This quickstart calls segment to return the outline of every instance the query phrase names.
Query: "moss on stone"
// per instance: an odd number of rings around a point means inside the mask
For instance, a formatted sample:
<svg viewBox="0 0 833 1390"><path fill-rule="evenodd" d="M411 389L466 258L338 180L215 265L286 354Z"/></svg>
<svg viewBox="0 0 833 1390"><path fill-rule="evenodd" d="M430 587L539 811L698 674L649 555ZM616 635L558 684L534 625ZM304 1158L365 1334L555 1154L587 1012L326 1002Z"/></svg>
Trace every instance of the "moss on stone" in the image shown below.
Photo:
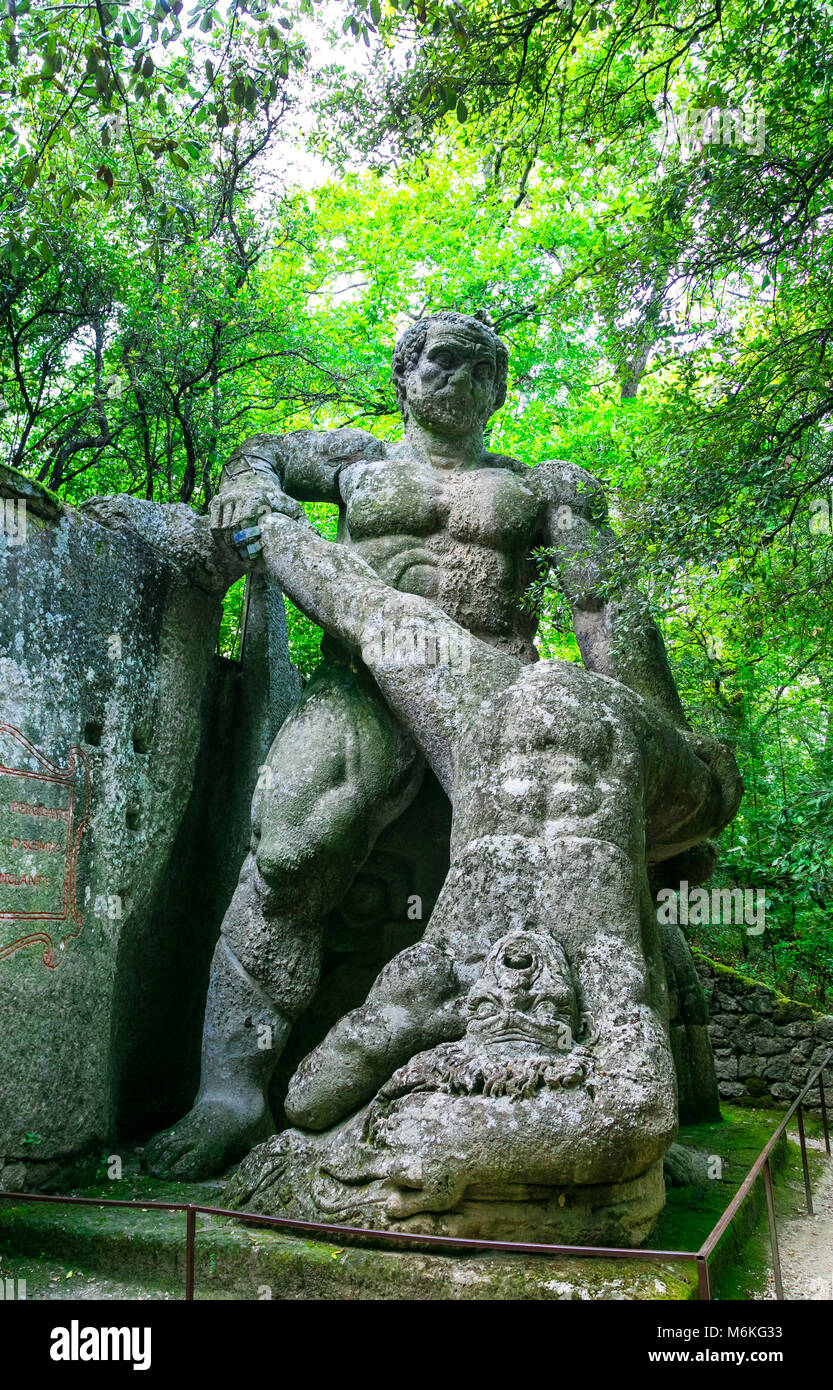
<svg viewBox="0 0 833 1390"><path fill-rule="evenodd" d="M34 498L40 499L45 505L47 515L56 510L60 512L66 505L59 495L38 480L3 463L0 467L0 491L5 489L30 501Z"/></svg>
<svg viewBox="0 0 833 1390"><path fill-rule="evenodd" d="M749 1095L754 1098L762 1098L768 1095L768 1085L762 1078L754 1077L749 1077L746 1081L746 1090Z"/></svg>
<svg viewBox="0 0 833 1390"><path fill-rule="evenodd" d="M741 993L749 993L762 990L773 997L773 1018L776 1023L793 1021L797 1015L811 1020L826 1017L823 1013L802 1002L790 999L771 985L747 975L735 968L715 960L692 947L692 956L709 966L717 978L730 978Z"/></svg>
<svg viewBox="0 0 833 1390"><path fill-rule="evenodd" d="M255 1299L270 1296L283 1299L558 1300L611 1299L677 1301L697 1298L695 1265L682 1263L524 1256L441 1254L336 1245L212 1217L199 1216L196 1276L198 1297ZM71 1269L88 1281L102 1278L149 1290L149 1296L183 1296L185 1215L150 1209L101 1209L0 1201L0 1240L7 1259L27 1261L35 1297L38 1261ZM679 1142L721 1159L721 1174L699 1188L672 1189L648 1248L697 1251L778 1123L775 1113L725 1106L722 1121L684 1128ZM714 1292L719 1298L749 1296L730 1291L766 1281L766 1239L745 1246L763 1218L763 1195L759 1184L718 1249L711 1265ZM193 1202L211 1206L219 1200L221 1183L171 1183L136 1174L114 1182L99 1182L76 1195L152 1201ZM800 1159L795 1145L780 1145L773 1165L782 1202L793 1201L793 1189L800 1186ZM45 1296L49 1296L50 1275L42 1280ZM819 1125L807 1116L810 1133Z"/></svg>

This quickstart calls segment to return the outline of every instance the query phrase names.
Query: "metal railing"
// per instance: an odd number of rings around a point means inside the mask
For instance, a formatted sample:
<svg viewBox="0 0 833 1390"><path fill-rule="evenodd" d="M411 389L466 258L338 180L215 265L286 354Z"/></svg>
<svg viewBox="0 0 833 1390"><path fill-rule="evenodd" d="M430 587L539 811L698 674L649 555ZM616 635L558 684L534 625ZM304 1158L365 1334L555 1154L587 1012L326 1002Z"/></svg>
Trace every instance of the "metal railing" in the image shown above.
<svg viewBox="0 0 833 1390"><path fill-rule="evenodd" d="M418 1234L401 1231L383 1231L258 1214L191 1203L64 1196L47 1194L0 1192L1 1200L186 1212L185 1301L194 1299L196 1246L196 1218L198 1214L237 1219L253 1224L338 1237L358 1237L376 1242L406 1244L432 1250L514 1253L556 1257L602 1258L696 1263L699 1300L711 1300L709 1260L749 1195L759 1176L763 1175L777 1300L784 1299L770 1157L793 1117L797 1116L803 1175L808 1214L814 1214L804 1127L803 1106L809 1093L817 1081L826 1154L832 1155L823 1074L833 1059L833 1048L814 1072L773 1133L703 1244L696 1252L689 1251L540 1244Z"/></svg>

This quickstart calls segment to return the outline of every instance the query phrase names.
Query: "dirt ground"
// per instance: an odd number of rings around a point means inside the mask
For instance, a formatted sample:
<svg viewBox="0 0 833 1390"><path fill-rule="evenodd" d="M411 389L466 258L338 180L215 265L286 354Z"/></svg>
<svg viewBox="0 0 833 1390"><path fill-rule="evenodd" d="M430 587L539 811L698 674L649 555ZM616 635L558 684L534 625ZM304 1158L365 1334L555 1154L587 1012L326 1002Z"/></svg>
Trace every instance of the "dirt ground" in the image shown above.
<svg viewBox="0 0 833 1390"><path fill-rule="evenodd" d="M804 1215L777 1222L784 1297L790 1301L833 1300L833 1161L829 1161L822 1177L813 1191L814 1216ZM773 1275L770 1271L767 1297L775 1298ZM808 1147L824 1152L820 1141L808 1138Z"/></svg>

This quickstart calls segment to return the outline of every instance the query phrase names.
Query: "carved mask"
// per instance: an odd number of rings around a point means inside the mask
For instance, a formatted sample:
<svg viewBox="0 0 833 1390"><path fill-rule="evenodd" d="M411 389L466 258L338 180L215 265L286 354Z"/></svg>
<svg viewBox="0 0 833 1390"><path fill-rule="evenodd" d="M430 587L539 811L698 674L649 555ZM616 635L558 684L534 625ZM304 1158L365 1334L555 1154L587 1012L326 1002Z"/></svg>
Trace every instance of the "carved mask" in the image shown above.
<svg viewBox="0 0 833 1390"><path fill-rule="evenodd" d="M577 1039L579 1023L575 989L566 955L559 943L536 932L514 932L503 937L494 945L485 962L482 976L472 988L466 1002L469 1019L467 1036L486 1042L525 1041L553 1050L568 1051Z"/></svg>

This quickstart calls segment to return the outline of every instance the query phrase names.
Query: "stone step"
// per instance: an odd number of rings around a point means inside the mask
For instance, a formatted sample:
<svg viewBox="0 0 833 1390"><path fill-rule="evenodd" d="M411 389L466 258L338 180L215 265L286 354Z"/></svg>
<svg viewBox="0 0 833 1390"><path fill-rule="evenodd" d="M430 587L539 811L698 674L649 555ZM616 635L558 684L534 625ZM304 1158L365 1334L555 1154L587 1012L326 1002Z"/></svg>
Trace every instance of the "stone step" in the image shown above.
<svg viewBox="0 0 833 1390"><path fill-rule="evenodd" d="M195 1292L197 1299L364 1300L552 1299L676 1300L694 1297L695 1281L688 1265L630 1260L577 1259L489 1254L470 1256L338 1246L203 1215L197 1217ZM37 1203L0 1202L0 1250L9 1252L0 1263L0 1272L26 1279L29 1300L76 1297L182 1299L185 1285L185 1215L149 1209L99 1208ZM151 1192L154 1200L216 1202L216 1190L205 1184L180 1185L166 1194L165 1185L155 1183Z"/></svg>
<svg viewBox="0 0 833 1390"><path fill-rule="evenodd" d="M194 1295L199 1299L292 1300L572 1300L688 1300L698 1297L693 1264L662 1261L500 1255L427 1254L412 1250L337 1245L219 1217L198 1215ZM183 1299L185 1288L185 1214L140 1206L143 1200L223 1205L223 1181L185 1184L160 1182L139 1171L137 1154L130 1154L124 1178L77 1194L137 1201L135 1208L112 1208L0 1200L0 1275L26 1278L28 1299L64 1297ZM698 1188L672 1189L651 1243L665 1249L696 1249L729 1201L779 1119L778 1112L725 1108L722 1122L681 1130L680 1141L702 1155L723 1155L721 1178ZM744 1264L743 1243L763 1217L763 1191L758 1182L728 1239L721 1243L712 1271L715 1291L723 1268ZM779 1204L793 1206L801 1185L799 1153L794 1145L778 1144L772 1158ZM818 1122L807 1116L808 1133L814 1141ZM811 1152L813 1175L825 1160Z"/></svg>

